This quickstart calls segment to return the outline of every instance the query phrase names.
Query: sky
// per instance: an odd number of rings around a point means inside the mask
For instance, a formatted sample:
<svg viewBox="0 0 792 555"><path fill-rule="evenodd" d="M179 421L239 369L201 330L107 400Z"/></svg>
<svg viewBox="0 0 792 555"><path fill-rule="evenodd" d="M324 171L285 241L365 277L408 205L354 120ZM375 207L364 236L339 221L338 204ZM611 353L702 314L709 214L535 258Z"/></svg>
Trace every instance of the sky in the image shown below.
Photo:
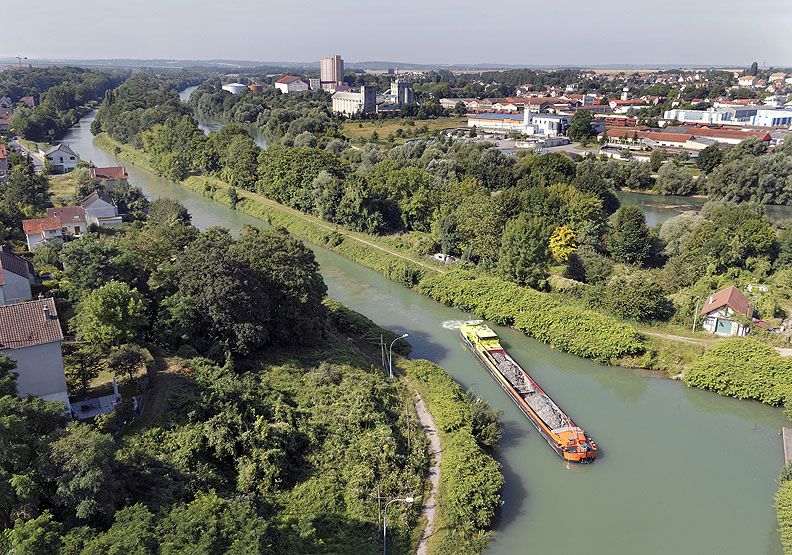
<svg viewBox="0 0 792 555"><path fill-rule="evenodd" d="M199 0L73 0L51 10L47 2L4 2L0 10L3 32L0 38L0 56L26 56L30 58L106 59L111 58L223 59L310 62L338 52L347 61L387 61L417 63L462 64L488 63L538 65L666 64L747 66L754 60L769 66L792 66L792 0L765 0L755 8L742 0L609 0L593 1L481 0Z"/></svg>

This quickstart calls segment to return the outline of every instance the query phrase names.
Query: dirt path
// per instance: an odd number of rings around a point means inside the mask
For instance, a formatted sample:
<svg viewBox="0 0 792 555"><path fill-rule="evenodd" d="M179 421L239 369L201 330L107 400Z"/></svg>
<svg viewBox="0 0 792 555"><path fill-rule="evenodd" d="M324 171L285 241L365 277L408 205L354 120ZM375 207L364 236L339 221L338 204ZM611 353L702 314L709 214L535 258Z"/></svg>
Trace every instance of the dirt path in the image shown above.
<svg viewBox="0 0 792 555"><path fill-rule="evenodd" d="M684 342L685 343L707 347L711 346L715 343L716 339L707 339L684 337L684 336L639 330L643 333L650 336L658 337L674 341Z"/></svg>
<svg viewBox="0 0 792 555"><path fill-rule="evenodd" d="M423 262L402 254L392 249L377 244L361 237L354 233L331 224L328 224L317 218L311 217L299 211L283 205L256 193L245 191L238 191L238 194L243 197L248 197L271 207L288 213L303 220L323 228L340 234L351 239L367 245L386 253L413 263L433 271L440 273L445 273L445 270Z"/></svg>
<svg viewBox="0 0 792 555"><path fill-rule="evenodd" d="M436 533L437 509L437 503L440 477L441 447L435 422L431 414L426 408L424 401L418 392L414 390L415 398L415 408L424 433L429 443L431 463L428 474L430 483L430 490L426 499L423 504L422 515L427 521L415 554L419 555L426 555L428 551L428 541Z"/></svg>

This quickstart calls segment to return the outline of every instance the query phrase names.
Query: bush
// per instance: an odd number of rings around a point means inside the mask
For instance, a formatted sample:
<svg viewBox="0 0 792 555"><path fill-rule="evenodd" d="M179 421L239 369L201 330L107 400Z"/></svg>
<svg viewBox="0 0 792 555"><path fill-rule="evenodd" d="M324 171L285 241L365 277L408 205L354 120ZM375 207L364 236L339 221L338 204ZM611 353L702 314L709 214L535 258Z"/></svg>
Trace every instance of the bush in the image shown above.
<svg viewBox="0 0 792 555"><path fill-rule="evenodd" d="M720 341L693 364L685 374L685 381L688 385L714 391L718 393L743 399L756 399L771 405L779 405L792 390L792 359L781 357L774 348L757 340L742 338L733 338Z"/></svg>
<svg viewBox="0 0 792 555"><path fill-rule="evenodd" d="M497 278L487 277L476 277L465 271L453 271L442 275L425 278L419 285L418 290L439 302L470 312L498 324L511 326L551 346L579 356L610 363L616 362L620 357L639 354L644 351L643 339L636 330L609 317L593 311L572 307L562 306L549 295L518 286Z"/></svg>
<svg viewBox="0 0 792 555"><path fill-rule="evenodd" d="M674 309L673 304L665 295L663 289L651 272L641 271L631 274L619 274L612 276L605 284L595 287L591 295L594 305L601 307L613 314L626 319L641 321L667 320L673 315Z"/></svg>
<svg viewBox="0 0 792 555"><path fill-rule="evenodd" d="M792 553L792 481L784 480L780 485L775 497L775 508L784 554L788 554Z"/></svg>

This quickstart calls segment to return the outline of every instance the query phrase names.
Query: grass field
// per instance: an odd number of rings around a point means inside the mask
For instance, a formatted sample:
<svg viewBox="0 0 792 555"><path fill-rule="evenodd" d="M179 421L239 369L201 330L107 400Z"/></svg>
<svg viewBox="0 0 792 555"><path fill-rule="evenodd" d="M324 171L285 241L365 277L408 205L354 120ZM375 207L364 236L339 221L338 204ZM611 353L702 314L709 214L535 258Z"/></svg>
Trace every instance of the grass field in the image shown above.
<svg viewBox="0 0 792 555"><path fill-rule="evenodd" d="M70 172L65 174L57 174L49 176L50 188L52 202L57 206L69 205L75 192L76 184L76 176L75 172Z"/></svg>
<svg viewBox="0 0 792 555"><path fill-rule="evenodd" d="M345 122L342 127L342 134L353 141L365 140L370 141L372 133L376 131L378 138L376 142L383 144L388 143L388 135L393 135L395 144L402 144L410 139L428 137L435 130L467 126L467 119L458 117L447 117L441 118L420 120L410 119L396 119L357 121ZM398 129L402 129L403 137L398 136Z"/></svg>

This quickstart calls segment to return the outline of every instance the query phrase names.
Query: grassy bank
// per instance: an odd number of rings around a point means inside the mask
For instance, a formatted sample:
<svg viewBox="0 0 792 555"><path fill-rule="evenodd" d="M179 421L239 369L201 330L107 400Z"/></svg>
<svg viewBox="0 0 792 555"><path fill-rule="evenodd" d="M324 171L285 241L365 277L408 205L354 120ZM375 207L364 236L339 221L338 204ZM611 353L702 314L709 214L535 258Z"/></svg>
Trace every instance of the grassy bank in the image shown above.
<svg viewBox="0 0 792 555"><path fill-rule="evenodd" d="M491 434L493 424L489 421L488 426L478 425L476 414L480 414L481 402L473 401L443 368L425 360L414 360L398 357L396 367L406 384L419 392L435 421L442 451L440 466L440 486L437 501L438 510L437 528L428 545L429 553L436 555L473 555L483 552L490 538L489 529L501 504L500 493L505 481L500 466L490 452L496 448L497 439L493 440ZM381 335L388 341L396 335L383 329L369 319L351 310L334 300L328 298L325 302L335 327L372 345L376 345ZM401 355L409 352L409 345L401 341L396 348Z"/></svg>

